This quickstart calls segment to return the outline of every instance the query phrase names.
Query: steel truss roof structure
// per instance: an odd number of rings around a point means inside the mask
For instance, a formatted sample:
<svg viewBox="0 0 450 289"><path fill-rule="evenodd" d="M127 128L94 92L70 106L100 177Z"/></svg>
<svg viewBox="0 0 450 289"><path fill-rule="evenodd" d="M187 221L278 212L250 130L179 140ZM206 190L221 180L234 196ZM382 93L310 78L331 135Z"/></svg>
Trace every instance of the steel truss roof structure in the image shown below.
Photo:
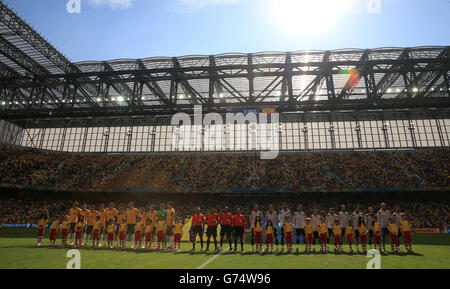
<svg viewBox="0 0 450 289"><path fill-rule="evenodd" d="M225 113L229 108L258 107L274 107L278 112L287 113L375 110L388 109L448 109L450 105L449 69L450 65L450 46L438 46L407 48L348 49L329 51L270 52L249 54L233 53L210 56L158 57L143 59L128 59L72 63L2 2L0 2L0 118L16 123L22 123L26 120L52 119L53 124L66 122L68 118L109 118L169 116L177 112L193 113L193 105L202 105L205 112Z"/></svg>

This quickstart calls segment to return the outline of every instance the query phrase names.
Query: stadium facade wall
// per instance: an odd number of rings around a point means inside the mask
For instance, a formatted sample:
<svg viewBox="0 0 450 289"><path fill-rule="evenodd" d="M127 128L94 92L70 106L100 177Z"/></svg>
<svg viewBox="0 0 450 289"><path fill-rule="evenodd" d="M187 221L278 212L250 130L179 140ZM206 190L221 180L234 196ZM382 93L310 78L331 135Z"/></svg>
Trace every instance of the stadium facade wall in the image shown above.
<svg viewBox="0 0 450 289"><path fill-rule="evenodd" d="M21 146L48 150L81 153L138 153L241 152L268 151L278 147L280 151L354 150L412 149L417 148L450 147L450 118L427 118L425 119L411 119L311 122L287 122L279 124L252 124L169 126L131 126L85 127L38 128L24 129L19 142ZM279 126L279 133L274 133L273 125Z"/></svg>
<svg viewBox="0 0 450 289"><path fill-rule="evenodd" d="M2 144L15 145L20 145L24 130L20 127L9 122L4 120L0 120L0 143Z"/></svg>

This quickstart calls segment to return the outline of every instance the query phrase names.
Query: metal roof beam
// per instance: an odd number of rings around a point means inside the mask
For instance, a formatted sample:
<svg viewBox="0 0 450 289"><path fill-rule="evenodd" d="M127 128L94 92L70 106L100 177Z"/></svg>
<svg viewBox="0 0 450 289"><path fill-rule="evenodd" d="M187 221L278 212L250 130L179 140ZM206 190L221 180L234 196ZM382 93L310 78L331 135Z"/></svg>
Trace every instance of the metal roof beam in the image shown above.
<svg viewBox="0 0 450 289"><path fill-rule="evenodd" d="M24 69L31 75L46 75L51 73L44 68L33 59L29 56L13 45L6 39L0 34L0 53L11 60Z"/></svg>
<svg viewBox="0 0 450 289"><path fill-rule="evenodd" d="M177 72L173 73L172 72L173 80L173 81L178 82L180 83L185 91L186 94L191 96L191 97L196 103L200 102L203 103L207 103L207 100L191 86L186 78L184 73L180 71ZM172 58L172 59L174 67L179 69L181 66L177 58ZM172 95L169 97L178 97Z"/></svg>
<svg viewBox="0 0 450 289"><path fill-rule="evenodd" d="M79 71L74 64L73 64L64 56L24 21L15 13L4 4L3 1L0 1L0 21L6 25L10 30L20 37L59 68L66 73L77 72Z"/></svg>
<svg viewBox="0 0 450 289"><path fill-rule="evenodd" d="M119 75L114 75L116 76L111 76L111 85L121 96L125 98L125 100L128 104L132 104L133 92L127 84L122 82L115 82L114 80L123 78ZM106 60L103 64L105 71L114 71L114 70Z"/></svg>
<svg viewBox="0 0 450 289"><path fill-rule="evenodd" d="M0 76L3 77L10 77L21 76L16 71L7 65L2 62L0 62Z"/></svg>
<svg viewBox="0 0 450 289"><path fill-rule="evenodd" d="M377 99L379 99L385 94L389 87L390 87L396 82L398 78L402 75L400 71L395 70L395 69L399 69L405 65L402 61L409 60L409 54L411 50L412 49L406 48L402 51L402 52L398 58L398 62L393 64L391 68L391 72L388 71L378 83L374 92L373 92Z"/></svg>
<svg viewBox="0 0 450 289"><path fill-rule="evenodd" d="M49 43L31 27L1 1L0 2L0 21L4 24L16 35L21 37L21 39L27 43L61 70L65 73L77 73L81 72L78 68ZM97 90L96 87L91 84L85 84L80 91L85 91L84 96L88 101L91 106L98 107L98 105L92 98Z"/></svg>
<svg viewBox="0 0 450 289"><path fill-rule="evenodd" d="M156 81L148 80L143 80L145 85L148 87L148 88L155 96L160 102L167 105L168 104L170 104L170 102L167 96ZM140 69L145 70L146 68L142 61L143 60L137 60L137 63L140 68Z"/></svg>
<svg viewBox="0 0 450 289"><path fill-rule="evenodd" d="M349 73L349 78L346 84L338 96L339 99L345 98L349 96L358 84L361 78L363 78L368 72L368 67L365 65L360 65L355 68L355 69L359 75L358 79L352 79L352 75L350 74ZM370 49L366 49L362 55L360 59L361 62L367 62L370 53Z"/></svg>
<svg viewBox="0 0 450 289"><path fill-rule="evenodd" d="M325 65L321 65L323 66L319 66L319 69L314 80L309 83L308 85L298 97L297 95L297 100L300 101L307 97L309 98L309 101L313 102L315 99L316 94L318 94L318 89L321 88L325 79L324 76L325 76L324 71L328 70L327 69ZM328 50L326 53L325 51L322 61L322 63L329 62L329 58L330 54ZM306 72L303 74L308 75L309 72Z"/></svg>
<svg viewBox="0 0 450 289"><path fill-rule="evenodd" d="M34 81L40 81L39 78L41 76L50 74L47 70L34 60L26 54L13 45L7 40L2 36L0 34L0 52L6 57L29 72L29 73L34 75ZM56 106L63 106L63 104L54 94L48 93L52 101L56 102ZM33 106L35 99L33 99L33 95L30 93L29 97L26 104L23 105L26 107ZM43 99L40 102L41 105L45 98L45 94L48 89L43 89L42 96Z"/></svg>
<svg viewBox="0 0 450 289"><path fill-rule="evenodd" d="M439 79L442 74L443 76L444 68L443 63L435 62L427 64L426 68L431 69L430 71L425 71L420 73L410 84L407 88L408 92L403 91L395 97L399 98L403 98L407 95L414 91L413 90L417 88L418 90L422 87L426 85L425 89L417 93L417 97L423 97L434 85ZM441 60L449 58L449 54L450 48L446 47L436 58Z"/></svg>

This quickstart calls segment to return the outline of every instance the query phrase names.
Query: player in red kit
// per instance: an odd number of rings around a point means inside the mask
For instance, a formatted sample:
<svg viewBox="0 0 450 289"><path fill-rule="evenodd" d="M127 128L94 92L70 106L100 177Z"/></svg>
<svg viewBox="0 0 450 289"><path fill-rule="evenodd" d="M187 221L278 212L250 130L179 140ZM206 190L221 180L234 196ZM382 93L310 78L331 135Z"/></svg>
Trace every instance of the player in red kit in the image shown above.
<svg viewBox="0 0 450 289"><path fill-rule="evenodd" d="M211 236L212 236L214 240L215 249L217 252L217 226L219 221L219 217L214 208L212 208L206 217L207 229L207 246L206 251L209 251L210 240Z"/></svg>
<svg viewBox="0 0 450 289"><path fill-rule="evenodd" d="M232 228L231 224L232 220L232 215L229 211L229 207L225 207L224 211L220 216L220 223L221 227L220 236L220 250L222 250L223 243L224 237L228 238L230 251L232 251L232 242L231 238Z"/></svg>
<svg viewBox="0 0 450 289"><path fill-rule="evenodd" d="M241 252L245 251L244 250L243 248L244 232L245 218L241 213L241 212L240 208L238 208L235 215L233 216L232 221L233 226L234 230L235 246L234 250L236 253L237 249L237 245L238 239L240 240L241 248Z"/></svg>
<svg viewBox="0 0 450 289"><path fill-rule="evenodd" d="M204 233L203 229L203 225L205 221L205 217L201 214L200 209L199 207L196 208L196 212L194 215L192 219L191 225L191 229L194 235L194 238L198 237L197 236L197 234L200 238L201 247L201 251L203 251L203 233ZM191 250L195 251L195 247L196 241L194 241L193 244L193 249Z"/></svg>

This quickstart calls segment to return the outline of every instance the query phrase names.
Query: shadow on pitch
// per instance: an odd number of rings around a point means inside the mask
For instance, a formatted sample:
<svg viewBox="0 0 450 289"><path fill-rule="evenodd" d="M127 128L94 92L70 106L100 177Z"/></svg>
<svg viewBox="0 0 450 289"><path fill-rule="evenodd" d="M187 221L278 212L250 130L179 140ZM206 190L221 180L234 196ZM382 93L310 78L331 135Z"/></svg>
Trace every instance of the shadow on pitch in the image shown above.
<svg viewBox="0 0 450 289"><path fill-rule="evenodd" d="M176 251L164 250L143 249L121 248L115 247L111 248L105 247L97 247L85 246L81 247L67 246L40 246L33 245L29 246L8 246L0 247L0 249L11 249L15 248L16 249L20 248L31 249L37 249L60 250L67 250L76 249L84 251L100 251L121 252L145 253L181 253Z"/></svg>
<svg viewBox="0 0 450 289"><path fill-rule="evenodd" d="M97 247L85 246L81 247L65 246L41 246L32 245L28 246L0 246L0 249L21 249L19 248L31 249L66 250L75 249L86 251L95 251L130 252L142 254L143 253L149 254L150 253L165 253L163 254L171 253L175 255L204 255L208 256L220 254L223 255L260 256L312 256L316 255L351 256L366 256L368 253L360 252L331 252L325 253L318 251L307 252L303 251L298 252L294 251L289 253L285 251L266 252L244 251L245 252L237 251L227 251L223 252L213 251L194 251L190 250L182 251L162 250L144 249L120 248L116 247L112 248L104 247ZM424 255L416 252L412 253L406 253L405 251L397 252L386 251L379 253L383 256L391 256L408 257L406 256L424 257Z"/></svg>

